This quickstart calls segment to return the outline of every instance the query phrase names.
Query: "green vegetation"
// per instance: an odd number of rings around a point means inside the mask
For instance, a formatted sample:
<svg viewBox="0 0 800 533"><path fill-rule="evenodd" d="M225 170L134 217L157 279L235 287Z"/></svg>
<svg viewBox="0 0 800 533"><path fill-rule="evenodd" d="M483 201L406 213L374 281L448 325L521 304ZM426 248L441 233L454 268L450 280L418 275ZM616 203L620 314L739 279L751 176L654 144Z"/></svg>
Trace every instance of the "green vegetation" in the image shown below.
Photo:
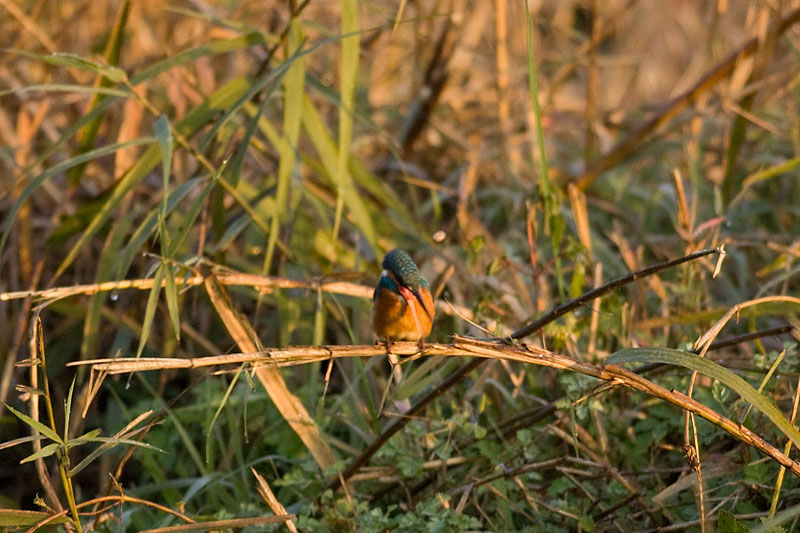
<svg viewBox="0 0 800 533"><path fill-rule="evenodd" d="M798 73L800 10L769 2L677 3L668 10L653 2L357 2L129 2L1 2L0 13L0 342L0 528L82 531L202 530L289 531L793 531L800 520L800 434L795 425L800 395L800 178L800 87ZM371 297L384 252L396 246L410 252L437 297L437 318L424 354L408 342L394 345L391 363L371 332Z"/></svg>

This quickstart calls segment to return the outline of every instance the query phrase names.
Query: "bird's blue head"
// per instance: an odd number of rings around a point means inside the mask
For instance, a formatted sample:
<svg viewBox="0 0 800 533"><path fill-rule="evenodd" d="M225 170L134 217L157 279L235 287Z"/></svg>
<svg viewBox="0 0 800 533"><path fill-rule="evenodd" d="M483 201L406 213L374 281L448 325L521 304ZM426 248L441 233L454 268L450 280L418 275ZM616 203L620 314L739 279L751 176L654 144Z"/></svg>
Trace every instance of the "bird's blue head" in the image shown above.
<svg viewBox="0 0 800 533"><path fill-rule="evenodd" d="M383 260L382 265L384 271L374 295L376 299L381 288L388 289L400 295L411 293L430 317L431 315L423 301L420 290L429 291L428 283L422 276L417 266L407 253L399 249L393 249L387 253Z"/></svg>

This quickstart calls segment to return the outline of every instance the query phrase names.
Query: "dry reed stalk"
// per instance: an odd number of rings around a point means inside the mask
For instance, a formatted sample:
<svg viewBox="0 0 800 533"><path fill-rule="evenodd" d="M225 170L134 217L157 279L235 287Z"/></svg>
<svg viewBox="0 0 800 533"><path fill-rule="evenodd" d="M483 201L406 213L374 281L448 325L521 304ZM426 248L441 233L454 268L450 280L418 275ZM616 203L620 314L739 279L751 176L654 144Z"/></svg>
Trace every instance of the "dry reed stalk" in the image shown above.
<svg viewBox="0 0 800 533"><path fill-rule="evenodd" d="M316 461L323 470L334 465L336 458L313 420L298 397L291 392L278 368L263 365L256 369L256 374L280 413L302 440ZM258 336L248 321L235 310L224 287L212 276L205 279L205 288L221 320L236 343L244 352L257 352Z"/></svg>
<svg viewBox="0 0 800 533"><path fill-rule="evenodd" d="M285 516L288 514L283 506L276 497L270 487L265 478L256 471L254 467L251 467L251 471L256 478L258 483L257 490L262 497L270 507L276 516ZM292 533L297 533L297 528L291 519L285 522L287 528Z"/></svg>
<svg viewBox="0 0 800 533"><path fill-rule="evenodd" d="M602 380L613 386L622 386L637 390L661 399L708 420L741 441L757 449L800 477L800 464L753 432L680 392L666 389L635 373L614 364L602 366L584 362L540 348L525 344L516 345L477 339L456 335L453 344L426 344L424 356L469 356L477 358L473 362L483 359L501 359L579 373ZM71 362L70 366L91 365L93 371L115 373L172 368L195 368L247 363L253 364L259 374L269 370L276 372L278 367L289 366L345 357L367 357L385 354L385 348L380 345L361 346L323 346L295 347L187 360L167 359L149 363L145 360L136 361L128 359L115 361L107 359ZM392 344L392 353L408 356L418 353L417 343L399 343ZM354 464L337 479L347 480L364 464ZM338 487L340 482L335 480L332 487ZM381 445L374 442L372 447Z"/></svg>

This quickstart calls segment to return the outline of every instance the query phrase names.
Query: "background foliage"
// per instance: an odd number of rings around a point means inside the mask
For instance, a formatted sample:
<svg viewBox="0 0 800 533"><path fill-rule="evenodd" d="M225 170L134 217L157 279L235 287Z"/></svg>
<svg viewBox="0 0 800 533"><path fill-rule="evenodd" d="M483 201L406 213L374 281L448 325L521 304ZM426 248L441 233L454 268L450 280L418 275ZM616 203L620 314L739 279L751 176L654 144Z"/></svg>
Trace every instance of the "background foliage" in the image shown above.
<svg viewBox="0 0 800 533"><path fill-rule="evenodd" d="M104 496L140 498L81 517L83 528L134 531L183 523L149 501L203 522L277 514L258 494L254 467L301 530L332 531L635 531L754 527L760 518L788 508L788 531L800 494L795 476L779 477L779 465L703 420L697 420L703 499L683 449L687 426L681 410L641 393L612 389L588 396L597 381L578 374L502 361L486 363L441 395L385 444L345 487L334 492L330 483L395 420L464 362L453 358L426 358L405 365L382 413L378 406L391 374L385 356L291 367L281 373L320 431L300 438L253 374L174 370L109 377L93 398L88 372L67 362L115 355L187 358L241 351L245 338L255 346L371 344L369 292L343 294L312 288L332 281L372 286L384 252L396 246L409 251L440 296L432 341L448 342L453 334L506 335L566 300L635 269L725 243L728 258L716 280L708 258L649 277L563 317L524 341L598 364L613 352L635 345L686 349L730 307L762 296L797 296L800 247L800 100L797 2L661 2L646 0L530 2L530 33L523 1L305 2L0 1L0 221L0 355L2 359L0 442L0 508L43 511L42 515L2 514L29 526L50 513ZM789 419L797 391L797 303L784 301L744 309L722 335L777 329L772 334L708 353L769 396ZM700 376L693 397L783 448L784 435L719 382ZM311 289L229 285L218 297L208 285L184 285L186 277L245 273L312 282ZM118 289L51 299L10 297L18 291L155 277L154 290ZM690 371L662 366L652 378L668 389L687 391ZM27 461L34 418L55 434L33 444L38 460ZM46 368L41 363L35 317L40 317ZM316 437L328 451L308 452ZM29 406L41 394L41 414ZM152 409L152 418L127 425ZM326 452L336 464L321 468ZM240 339L230 328L245 323Z"/></svg>

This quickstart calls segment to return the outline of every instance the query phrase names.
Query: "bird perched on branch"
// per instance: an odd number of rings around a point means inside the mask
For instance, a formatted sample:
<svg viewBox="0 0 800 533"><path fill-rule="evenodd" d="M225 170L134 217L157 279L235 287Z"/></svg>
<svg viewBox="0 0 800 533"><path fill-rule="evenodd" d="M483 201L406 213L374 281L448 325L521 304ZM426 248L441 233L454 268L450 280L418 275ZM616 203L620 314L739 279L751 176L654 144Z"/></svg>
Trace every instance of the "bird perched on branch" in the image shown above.
<svg viewBox="0 0 800 533"><path fill-rule="evenodd" d="M410 256L400 249L393 249L387 253L382 262L383 272L373 294L373 326L375 334L386 342L388 350L389 342L395 340L418 341L422 350L424 339L430 334L434 317L434 302L427 282L421 275L419 269Z"/></svg>

